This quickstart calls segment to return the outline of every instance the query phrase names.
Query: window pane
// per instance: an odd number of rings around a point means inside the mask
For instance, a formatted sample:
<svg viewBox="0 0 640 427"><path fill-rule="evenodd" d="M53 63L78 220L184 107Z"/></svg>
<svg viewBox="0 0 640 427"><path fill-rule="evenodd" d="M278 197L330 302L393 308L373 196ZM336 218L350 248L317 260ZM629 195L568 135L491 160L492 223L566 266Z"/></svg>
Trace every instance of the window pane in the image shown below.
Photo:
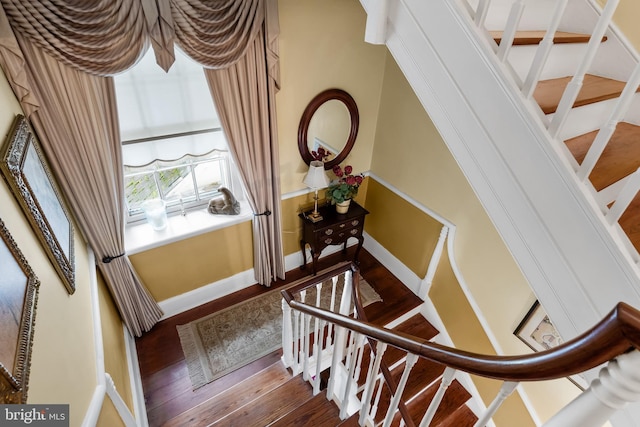
<svg viewBox="0 0 640 427"><path fill-rule="evenodd" d="M193 181L190 172L189 166L184 166L182 167L177 167L160 170L157 174L158 178L158 183L162 194L166 200L173 199L179 199L183 193L193 192Z"/></svg>
<svg viewBox="0 0 640 427"><path fill-rule="evenodd" d="M147 200L160 197L154 178L153 173L140 173L142 174L128 175L130 176L125 175L124 180L126 202L130 213L141 210L141 206L144 201Z"/></svg>
<svg viewBox="0 0 640 427"><path fill-rule="evenodd" d="M224 178L226 174L223 160L214 160L197 164L194 168L198 191L201 198L206 198L211 196L216 192L219 187L224 185Z"/></svg>
<svg viewBox="0 0 640 427"><path fill-rule="evenodd" d="M152 136L158 136L203 129L221 127L204 75L202 67L177 50L176 60L167 74L156 64L153 50L149 49L137 65L127 72L114 76L117 96L117 102L120 124L121 136L124 141Z"/></svg>

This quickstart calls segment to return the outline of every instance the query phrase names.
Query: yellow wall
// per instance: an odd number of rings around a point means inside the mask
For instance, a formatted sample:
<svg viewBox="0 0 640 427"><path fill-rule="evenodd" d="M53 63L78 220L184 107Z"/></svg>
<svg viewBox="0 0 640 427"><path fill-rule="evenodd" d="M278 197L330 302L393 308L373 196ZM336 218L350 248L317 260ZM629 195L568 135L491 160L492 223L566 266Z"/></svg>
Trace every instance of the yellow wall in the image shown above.
<svg viewBox="0 0 640 427"><path fill-rule="evenodd" d="M97 384L90 288L90 269L86 245L76 231L75 238L76 291L73 295L69 295L6 183L3 179L0 183L0 216L20 248L41 283L35 321L35 331L29 384L28 403L55 404L70 404L71 426L81 425ZM3 74L0 78L0 135L6 135L16 114L21 110Z"/></svg>
<svg viewBox="0 0 640 427"><path fill-rule="evenodd" d="M282 87L276 98L278 123L282 192L284 194L305 188L302 181L308 168L301 159L297 146L297 131L301 115L311 99L321 91L331 88L341 88L350 93L358 105L360 117L359 133L352 153L345 162L351 164L356 172L367 171L370 165L386 52L386 47L370 45L363 42L366 15L358 0L279 0L280 29L280 59Z"/></svg>
<svg viewBox="0 0 640 427"><path fill-rule="evenodd" d="M634 46L638 52L640 49L640 29L637 24L638 17L640 16L640 3L636 0L621 0L617 8L613 18L615 23L625 35L625 36ZM597 0L602 5L606 4L606 0Z"/></svg>
<svg viewBox="0 0 640 427"><path fill-rule="evenodd" d="M252 226L250 222L244 222L236 225L207 233L132 255L130 259L138 274L154 298L159 302L253 268Z"/></svg>

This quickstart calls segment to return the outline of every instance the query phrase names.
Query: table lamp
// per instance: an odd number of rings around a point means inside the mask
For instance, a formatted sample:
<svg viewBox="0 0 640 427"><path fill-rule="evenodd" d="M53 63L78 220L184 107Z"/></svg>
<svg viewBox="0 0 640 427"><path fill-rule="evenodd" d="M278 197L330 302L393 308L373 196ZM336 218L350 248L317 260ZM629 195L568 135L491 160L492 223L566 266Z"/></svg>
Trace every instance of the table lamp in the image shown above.
<svg viewBox="0 0 640 427"><path fill-rule="evenodd" d="M315 160L317 161L310 161L309 170L304 179L303 182L306 186L315 190L314 203L314 211L306 217L314 223L322 220L322 218L318 211L318 189L326 187L330 184L324 168L324 162Z"/></svg>

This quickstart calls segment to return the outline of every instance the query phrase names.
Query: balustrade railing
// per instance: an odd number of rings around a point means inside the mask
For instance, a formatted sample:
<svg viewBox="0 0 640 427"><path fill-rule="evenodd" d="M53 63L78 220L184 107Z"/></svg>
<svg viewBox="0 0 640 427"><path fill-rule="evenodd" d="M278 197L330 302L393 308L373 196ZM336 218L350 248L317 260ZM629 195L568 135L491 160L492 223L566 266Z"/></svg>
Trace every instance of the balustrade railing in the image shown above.
<svg viewBox="0 0 640 427"><path fill-rule="evenodd" d="M399 334L366 321L359 295L357 269L351 264L341 264L337 268L300 282L291 288L283 291L284 331L299 331L295 334L283 333L288 338L283 343L283 360L295 373L313 372L307 377L318 394L322 372L328 369L330 373L327 389L327 398L335 401L340 406L340 415L343 419L359 411L359 425L374 425L378 410L383 388L388 387L391 394L389 407L384 416L383 426L389 426L399 412L405 426L415 425L408 414L402 394L416 360L423 358L447 366L440 380L440 386L419 425L424 427L430 424L446 390L459 371L501 381L503 385L494 400L484 413L478 415L477 427L484 426L503 402L521 382L542 381L566 377L582 373L605 364L599 375L583 393L546 423L544 427L599 427L616 411L622 409L627 403L640 400L640 312L621 302L599 323L583 334L553 349L537 353L513 356L481 355L438 344L405 334ZM305 291L317 288L321 282L343 283L339 306L324 307L319 296L309 302ZM398 382L394 382L382 357L389 345L401 350L407 354L400 364L404 370ZM362 366L365 352L370 352L368 366ZM339 299L333 288L331 298ZM311 322L319 326L310 328ZM322 363L326 359L332 363Z"/></svg>
<svg viewBox="0 0 640 427"><path fill-rule="evenodd" d="M607 0L602 7L591 0L583 0L599 15L582 56L576 64L575 70L563 93L555 112L548 121L547 127L550 137L559 144L563 144L558 139L582 88L586 76L607 33L616 34L617 30L612 25L612 18L621 0ZM599 130L582 163L576 166L577 177L583 184L587 184L591 173L610 142L619 123L631 112L632 102L640 85L640 64L638 53L625 43L624 47L637 64L629 78L608 119ZM554 38L567 10L568 0L557 0L548 20L545 28L538 29L545 32L543 38L538 45L530 65L523 80L514 75L515 80L525 98L531 100L554 45ZM630 174L606 188L596 191L595 200L605 214L608 225L615 226L619 235L623 234L617 222L640 191L640 179L637 172ZM535 6L535 2L523 0L512 0L510 12L504 24L502 37L495 51L498 60L506 64L513 46L513 42L520 27L523 14L528 7ZM491 8L504 8L509 0L461 0L465 13L470 13L474 23L483 31L495 31L499 28L487 28L488 15ZM626 246L631 252L631 256L636 262L640 262L640 255L630 244ZM585 194L594 194L593 186L586 185ZM572 158L569 163L575 163Z"/></svg>

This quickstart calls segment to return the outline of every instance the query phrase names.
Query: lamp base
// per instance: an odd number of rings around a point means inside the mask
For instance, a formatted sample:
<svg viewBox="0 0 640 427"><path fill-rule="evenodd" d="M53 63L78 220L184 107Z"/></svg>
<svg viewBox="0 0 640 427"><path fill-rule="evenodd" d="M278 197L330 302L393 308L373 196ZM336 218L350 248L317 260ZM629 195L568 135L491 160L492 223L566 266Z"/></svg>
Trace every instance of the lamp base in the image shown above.
<svg viewBox="0 0 640 427"><path fill-rule="evenodd" d="M308 214L306 217L308 219L313 223L315 223L320 221L324 218L316 211Z"/></svg>

